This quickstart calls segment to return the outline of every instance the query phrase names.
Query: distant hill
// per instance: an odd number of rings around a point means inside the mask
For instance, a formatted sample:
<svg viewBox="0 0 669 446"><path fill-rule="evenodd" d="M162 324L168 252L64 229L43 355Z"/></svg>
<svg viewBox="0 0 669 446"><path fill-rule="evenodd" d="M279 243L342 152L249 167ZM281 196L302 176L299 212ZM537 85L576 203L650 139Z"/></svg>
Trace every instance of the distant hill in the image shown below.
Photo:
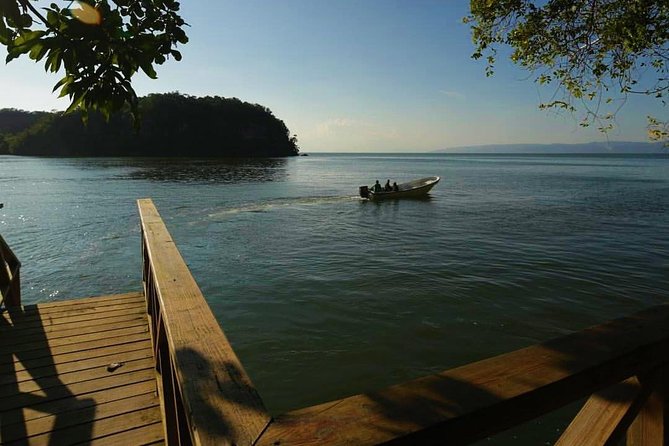
<svg viewBox="0 0 669 446"><path fill-rule="evenodd" d="M24 130L32 125L39 119L48 114L47 112L28 112L21 110L10 108L6 109L0 109L0 154L7 153L9 152L9 145L7 141L5 141L5 135L10 135Z"/></svg>
<svg viewBox="0 0 669 446"><path fill-rule="evenodd" d="M634 153L640 154L659 153L669 153L669 150L661 143L635 142L627 142L616 141L612 142L595 142L576 144L516 144L494 145L464 146L437 150L434 152L443 153L483 153L500 154L504 153L509 154L611 154Z"/></svg>
<svg viewBox="0 0 669 446"><path fill-rule="evenodd" d="M269 109L261 105L244 102L236 98L208 97L201 98L174 93L154 94L138 99L142 117L139 132L134 131L130 115L126 112L115 115L107 122L97 113L90 114L88 125L83 125L80 114L40 113L0 109L0 151L16 155L63 156L219 157L268 157L293 156L299 153L296 136L292 136L283 121L274 116Z"/></svg>

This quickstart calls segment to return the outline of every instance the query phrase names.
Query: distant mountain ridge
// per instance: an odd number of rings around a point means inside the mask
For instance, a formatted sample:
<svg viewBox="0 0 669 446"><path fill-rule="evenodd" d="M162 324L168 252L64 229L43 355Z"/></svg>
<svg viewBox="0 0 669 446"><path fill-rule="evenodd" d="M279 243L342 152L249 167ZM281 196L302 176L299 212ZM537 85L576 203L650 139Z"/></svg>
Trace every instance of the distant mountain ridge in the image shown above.
<svg viewBox="0 0 669 446"><path fill-rule="evenodd" d="M597 142L570 144L557 143L551 144L499 144L455 147L444 149L435 150L436 153L492 153L501 154L503 153L514 154L613 154L634 153L638 154L663 153L669 153L669 149L662 143L614 141L612 142Z"/></svg>

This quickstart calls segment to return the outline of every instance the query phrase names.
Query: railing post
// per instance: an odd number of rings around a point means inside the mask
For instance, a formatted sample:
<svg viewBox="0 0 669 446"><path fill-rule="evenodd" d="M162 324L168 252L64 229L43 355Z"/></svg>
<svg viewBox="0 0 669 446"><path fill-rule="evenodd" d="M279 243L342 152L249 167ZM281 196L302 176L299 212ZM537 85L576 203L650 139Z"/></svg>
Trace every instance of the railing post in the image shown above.
<svg viewBox="0 0 669 446"><path fill-rule="evenodd" d="M627 434L627 446L669 446L669 366L666 366L654 376L648 380L653 390L645 404L641 409L637 417L630 427Z"/></svg>

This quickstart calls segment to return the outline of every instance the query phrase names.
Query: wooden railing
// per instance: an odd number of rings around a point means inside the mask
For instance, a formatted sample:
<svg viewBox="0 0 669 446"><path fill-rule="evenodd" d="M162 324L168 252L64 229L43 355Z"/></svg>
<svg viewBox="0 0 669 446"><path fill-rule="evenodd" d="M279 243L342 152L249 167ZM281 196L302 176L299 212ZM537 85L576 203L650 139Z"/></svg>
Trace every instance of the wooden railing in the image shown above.
<svg viewBox="0 0 669 446"><path fill-rule="evenodd" d="M200 290L184 262L151 200L138 200L142 232L143 280L155 357L159 391L163 408L167 444L196 445L253 445L271 420L259 396L213 315Z"/></svg>
<svg viewBox="0 0 669 446"><path fill-rule="evenodd" d="M367 394L354 396L285 414L275 418L257 444L265 446L279 444L319 445L428 444L458 445L470 443L510 428L593 394L558 442L562 445L616 445L621 437L629 433L629 445L667 445L666 382L664 372L669 356L669 304L544 343ZM633 429L627 429L634 420Z"/></svg>
<svg viewBox="0 0 669 446"><path fill-rule="evenodd" d="M20 284L20 270L21 264L0 234L0 305L7 307L17 307L21 305Z"/></svg>
<svg viewBox="0 0 669 446"><path fill-rule="evenodd" d="M272 419L215 320L152 203L148 200L139 200L142 221L145 287L164 405L168 444L224 444L270 446L307 445L455 445L468 444L513 427L584 398L588 400L558 441L557 445L618 445L626 435L629 446L669 446L669 305L662 305L547 342L380 390L289 412Z"/></svg>

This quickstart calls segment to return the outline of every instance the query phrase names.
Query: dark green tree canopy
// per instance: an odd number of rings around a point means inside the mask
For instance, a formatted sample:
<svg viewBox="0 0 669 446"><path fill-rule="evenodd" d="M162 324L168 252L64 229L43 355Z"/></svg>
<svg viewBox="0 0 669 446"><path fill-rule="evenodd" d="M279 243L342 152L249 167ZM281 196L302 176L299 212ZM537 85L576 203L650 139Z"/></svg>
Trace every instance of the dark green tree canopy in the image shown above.
<svg viewBox="0 0 669 446"><path fill-rule="evenodd" d="M208 97L196 97L174 93L162 94L152 94L138 100L141 113L141 133L132 132L132 119L128 112L115 113L107 121L97 112L91 112L88 124L84 126L78 112L64 115L60 113L32 113L13 110L0 110L0 154L4 151L17 155L62 156L140 156L163 157L183 156L204 157L266 157L293 156L299 153L296 137L291 135L284 122L276 117L267 107L242 101L236 98Z"/></svg>
<svg viewBox="0 0 669 446"><path fill-rule="evenodd" d="M62 2L64 7L37 0L0 0L0 41L8 50L7 62L24 55L36 61L44 61L45 70L53 72L64 70L65 76L54 86L54 91L60 89L60 96L68 96L71 101L68 111L81 110L85 119L87 110L97 110L108 118L111 113L122 109L125 104L129 105L133 115L137 115L137 97L131 85L131 78L140 69L151 78L156 78L154 65L164 63L168 58L181 59L181 54L176 49L178 43L185 44L188 40L183 28L186 24L178 13L180 5L176 0L86 0Z"/></svg>
<svg viewBox="0 0 669 446"><path fill-rule="evenodd" d="M580 104L585 111L581 125L600 122L604 131L608 128L617 108L627 95L635 93L654 96L666 106L666 95L669 91L669 2L665 0L470 0L471 15L464 19L471 27L476 49L473 58L487 57L487 75L492 74L497 48L505 45L512 49L511 60L536 74L536 81L541 84L556 85L556 95L541 107L555 107L575 111ZM666 124L651 118L650 136L659 139L667 137Z"/></svg>

